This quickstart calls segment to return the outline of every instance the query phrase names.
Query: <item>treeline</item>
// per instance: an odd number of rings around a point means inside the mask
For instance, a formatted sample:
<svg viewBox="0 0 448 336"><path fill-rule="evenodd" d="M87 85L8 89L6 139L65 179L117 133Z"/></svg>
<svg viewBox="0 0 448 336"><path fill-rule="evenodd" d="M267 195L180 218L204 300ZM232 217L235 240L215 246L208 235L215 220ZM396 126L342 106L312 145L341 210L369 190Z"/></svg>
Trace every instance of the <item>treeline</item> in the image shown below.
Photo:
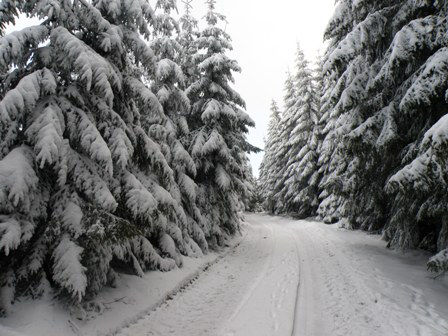
<svg viewBox="0 0 448 336"><path fill-rule="evenodd" d="M215 11L215 0L207 0L208 10L202 31L191 13L190 1L186 1L186 12L177 20L176 0L156 0L153 8L147 0L126 1L78 0L46 1L2 0L0 5L0 315L7 313L15 298L23 294L37 297L51 287L63 298L77 305L92 298L105 286L114 284L117 277L116 269L128 269L141 277L147 269L167 271L182 266L182 256L198 256L225 243L229 237L239 231L240 214L250 194L250 171L246 154L256 149L246 141L247 128L255 124L244 111L245 102L232 87L232 73L240 71L237 62L225 55L232 48L229 35L220 27L224 17ZM39 24L6 35L5 28L18 20L19 14L41 19Z"/></svg>
<svg viewBox="0 0 448 336"><path fill-rule="evenodd" d="M265 208L272 213L293 213L300 217L317 216L327 222L340 222L344 227L382 233L390 247L406 249L419 248L438 253L427 263L430 269L437 272L448 270L448 62L448 5L446 1L383 0L377 1L339 0L333 17L329 23L325 35L328 47L313 74L299 49L295 70L286 81L283 112L274 103L266 145L266 151L260 174L261 188L266 196Z"/></svg>

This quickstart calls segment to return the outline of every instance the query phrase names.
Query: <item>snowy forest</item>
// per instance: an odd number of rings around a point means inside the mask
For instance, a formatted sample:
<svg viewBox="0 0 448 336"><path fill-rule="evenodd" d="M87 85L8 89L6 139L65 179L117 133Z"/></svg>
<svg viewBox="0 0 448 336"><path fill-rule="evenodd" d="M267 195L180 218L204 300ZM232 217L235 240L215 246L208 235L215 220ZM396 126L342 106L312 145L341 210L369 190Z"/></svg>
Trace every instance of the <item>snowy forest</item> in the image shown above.
<svg viewBox="0 0 448 336"><path fill-rule="evenodd" d="M376 234L392 251L424 250L426 276L443 277L448 268L448 3L442 0L336 0L335 10L323 37L325 48L318 59L309 60L298 43L294 65L285 76L283 102L273 100L270 109L253 113L271 113L263 151L247 138L255 123L235 85L235 75L243 70L232 56L233 47L225 16L217 10L217 0L206 0L206 12L196 16L191 0L0 0L0 317L8 318L15 314L14 306L25 298L37 300L52 292L52 298L79 320L85 319L88 310L102 310L112 304L95 301L107 288L121 287L128 275L144 279L149 270L170 275L188 260L219 254L233 246L231 254L252 235L268 242L274 229L248 229L244 221L249 212L264 213L255 219L262 222L267 215L334 224L348 232L354 230ZM264 152L258 178L253 175L249 154ZM39 20L37 24L16 31L7 30L23 17ZM272 244L301 251L283 231L284 243ZM231 272L223 284L230 286L236 275ZM295 260L285 272L291 272L303 261ZM262 253L260 248L246 264L252 264ZM436 330L448 330L448 321ZM5 335L17 336L16 332L5 330Z"/></svg>
<svg viewBox="0 0 448 336"><path fill-rule="evenodd" d="M284 88L284 110L273 101L264 157L260 170L260 193L263 197L265 210L275 214L293 214L300 218L315 217L327 223L339 222L343 227L381 233L391 247L402 249L422 249L437 253L428 263L430 271L439 272L448 271L448 168L448 120L447 111L448 89L448 3L444 1L362 1L340 0L325 33L328 47L314 67L307 62L299 45L294 69L287 77Z"/></svg>
<svg viewBox="0 0 448 336"><path fill-rule="evenodd" d="M15 21L19 12L42 19L43 23L3 36L0 41L1 88L0 117L0 257L1 310L7 312L15 296L24 292L36 297L49 285L58 288L61 295L77 303L96 294L106 285L113 284L116 274L114 265L131 269L137 276L150 269L168 270L182 266L182 255L195 256L222 245L239 230L239 215L251 190L247 153L256 149L247 142L245 134L253 122L244 109L244 100L231 88L232 72L240 70L237 62L225 56L231 47L230 38L218 25L224 17L214 11L215 1L209 0L205 30L199 31L196 19L190 15L188 4L184 15L177 20L171 14L177 8L174 0L158 0L153 9L147 1L36 0L32 1L1 1L0 6L1 29Z"/></svg>

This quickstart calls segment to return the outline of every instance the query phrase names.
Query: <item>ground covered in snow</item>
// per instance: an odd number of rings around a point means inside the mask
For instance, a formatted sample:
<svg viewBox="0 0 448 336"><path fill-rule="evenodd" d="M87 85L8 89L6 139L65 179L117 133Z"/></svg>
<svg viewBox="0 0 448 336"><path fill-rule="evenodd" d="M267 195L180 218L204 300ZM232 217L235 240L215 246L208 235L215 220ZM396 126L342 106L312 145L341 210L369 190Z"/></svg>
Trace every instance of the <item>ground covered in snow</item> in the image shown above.
<svg viewBox="0 0 448 336"><path fill-rule="evenodd" d="M328 226L321 223L258 215L248 215L241 243L215 262L217 255L209 255L207 260L187 260L185 269L167 273L152 272L142 279L126 278L126 287L119 290L109 290L99 299L109 303L105 312L97 318L82 322L72 320L53 303L45 301L32 304L25 302L16 306L16 312L11 318L0 320L8 329L37 336L113 334L123 336L160 335L198 336L203 335L232 336L271 335L335 336L406 335L439 336L448 335L448 283L446 279L433 280L424 267L428 256L418 252L404 254L386 249L379 237L340 229L335 225ZM179 282L187 282L197 271L201 274L197 279L161 304L169 292L179 288ZM201 271L208 261L213 263L205 271Z"/></svg>

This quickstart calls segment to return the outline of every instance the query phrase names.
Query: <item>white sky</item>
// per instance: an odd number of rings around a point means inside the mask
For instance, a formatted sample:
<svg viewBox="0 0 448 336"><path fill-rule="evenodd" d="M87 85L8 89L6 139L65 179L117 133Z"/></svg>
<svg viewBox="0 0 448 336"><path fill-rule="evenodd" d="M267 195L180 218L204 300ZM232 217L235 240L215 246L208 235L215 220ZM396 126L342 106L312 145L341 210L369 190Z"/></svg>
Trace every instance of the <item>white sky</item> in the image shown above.
<svg viewBox="0 0 448 336"><path fill-rule="evenodd" d="M260 148L264 147L264 137L266 133L272 98L282 104L283 92L283 86L287 70L293 66L297 42L299 42L308 59L313 63L319 51L323 49L323 33L334 9L334 0L217 0L217 10L227 16L228 25L226 30L232 37L234 50L232 55L239 63L242 68L242 73L236 76L236 88L245 100L247 105L247 110L256 123L256 128L251 130L249 137L249 141ZM252 154L251 158L254 174L258 177L258 169L263 156L262 152L258 154ZM193 5L198 13L197 18L202 17L206 8L204 4L205 0L194 0ZM179 0L179 9L183 5Z"/></svg>
<svg viewBox="0 0 448 336"><path fill-rule="evenodd" d="M335 0L217 0L217 10L226 16L228 22L227 31L232 37L234 50L232 55L239 63L243 71L235 76L236 80L235 88L245 100L247 105L247 110L256 123L256 127L249 133L249 141L254 145L260 148L264 147L264 138L270 113L271 100L275 98L281 105L283 96L283 86L287 70L293 66L297 42L299 42L309 60L313 62L319 51L323 49L323 33L327 24L333 13ZM205 0L194 0L192 4L194 8L195 15L199 20L205 15L206 9ZM257 154L252 154L250 159L253 167L254 174L258 177L258 169L263 156L263 152ZM13 30L20 29L30 24L29 20L22 18L15 27L9 28ZM178 8L183 12L183 3L178 0Z"/></svg>

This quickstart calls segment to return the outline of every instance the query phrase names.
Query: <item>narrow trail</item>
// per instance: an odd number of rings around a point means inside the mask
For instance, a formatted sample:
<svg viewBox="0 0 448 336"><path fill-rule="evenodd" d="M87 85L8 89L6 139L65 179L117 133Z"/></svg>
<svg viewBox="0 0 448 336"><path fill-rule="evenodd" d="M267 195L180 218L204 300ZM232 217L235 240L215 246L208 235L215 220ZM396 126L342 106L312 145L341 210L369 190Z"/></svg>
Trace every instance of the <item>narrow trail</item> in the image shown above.
<svg viewBox="0 0 448 336"><path fill-rule="evenodd" d="M237 248L211 267L189 286L147 316L117 334L121 336L165 335L194 336L208 335L227 336L271 336L275 335L284 336L368 336L372 335L399 336L403 335L448 336L448 287L445 281L435 281L429 278L423 267L423 257L408 257L386 250L379 239L357 232L349 232L319 223L293 220L262 215L248 215L245 238Z"/></svg>

